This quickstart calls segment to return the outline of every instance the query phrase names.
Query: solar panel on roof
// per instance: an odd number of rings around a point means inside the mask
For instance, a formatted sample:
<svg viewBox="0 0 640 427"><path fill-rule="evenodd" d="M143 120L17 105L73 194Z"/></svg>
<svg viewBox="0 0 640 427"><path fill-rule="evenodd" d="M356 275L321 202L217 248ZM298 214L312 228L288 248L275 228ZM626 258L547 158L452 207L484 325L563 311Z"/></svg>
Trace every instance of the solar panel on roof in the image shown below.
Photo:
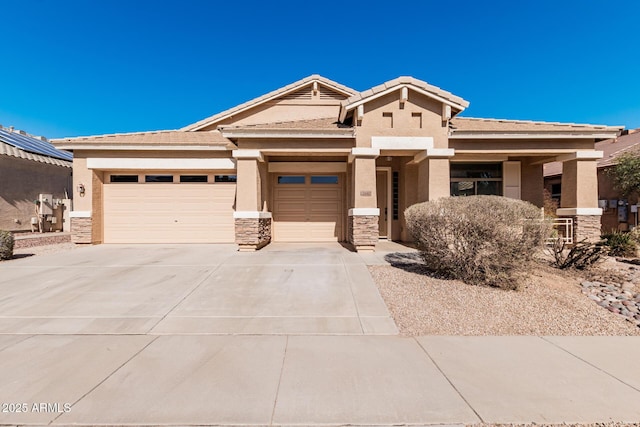
<svg viewBox="0 0 640 427"><path fill-rule="evenodd" d="M33 137L16 132L13 132L0 128L0 140L15 147L31 153L38 154L64 160L68 161L72 161L73 157L72 153L56 149L50 142L41 140Z"/></svg>

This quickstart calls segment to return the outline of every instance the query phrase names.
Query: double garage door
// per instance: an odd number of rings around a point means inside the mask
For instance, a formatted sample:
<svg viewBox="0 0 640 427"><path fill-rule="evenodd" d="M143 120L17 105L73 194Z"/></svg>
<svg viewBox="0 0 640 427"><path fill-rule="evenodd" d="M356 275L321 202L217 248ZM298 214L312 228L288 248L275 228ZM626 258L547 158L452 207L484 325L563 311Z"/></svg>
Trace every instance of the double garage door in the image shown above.
<svg viewBox="0 0 640 427"><path fill-rule="evenodd" d="M235 176L204 175L203 182L190 182L199 176L167 175L127 175L105 174L106 181L103 187L104 243L231 243L235 241L234 211L236 191ZM273 228L272 240L282 242L323 242L343 240L343 175L281 175L273 177L272 196Z"/></svg>
<svg viewBox="0 0 640 427"><path fill-rule="evenodd" d="M343 231L343 190L342 175L275 175L273 179L273 240L277 242L323 242L344 240Z"/></svg>
<svg viewBox="0 0 640 427"><path fill-rule="evenodd" d="M235 198L236 186L234 182L215 182L217 176L208 175L205 182L182 182L180 175L153 175L150 179L143 175L137 176L137 182L111 182L114 176L116 181L134 180L135 175L108 175L103 189L104 231L104 243L232 243L235 239L233 212ZM191 175L183 181L193 181L195 176ZM166 182L169 178L174 182Z"/></svg>

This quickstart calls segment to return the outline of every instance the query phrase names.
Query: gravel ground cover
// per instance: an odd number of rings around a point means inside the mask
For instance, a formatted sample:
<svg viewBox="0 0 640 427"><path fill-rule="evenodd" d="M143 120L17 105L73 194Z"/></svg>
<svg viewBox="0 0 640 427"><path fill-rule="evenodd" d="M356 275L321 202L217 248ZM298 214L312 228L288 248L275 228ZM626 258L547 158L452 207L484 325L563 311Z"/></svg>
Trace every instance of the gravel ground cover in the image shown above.
<svg viewBox="0 0 640 427"><path fill-rule="evenodd" d="M29 247L23 247L14 249L14 257L12 260L2 261L5 262L10 262L14 260L37 255L48 254L60 252L65 251L70 251L76 249L78 246L73 243L69 242L45 245Z"/></svg>
<svg viewBox="0 0 640 427"><path fill-rule="evenodd" d="M429 274L415 254L390 254L389 260L393 265L369 266L370 271L402 335L412 336L427 335L640 335L640 328L620 316L598 305L582 293L581 282L594 275L605 277L620 275L611 262L605 263L593 272L581 276L577 273L557 270L541 260L529 273L529 278L519 291L509 291L493 288L467 285L459 281L442 279Z"/></svg>

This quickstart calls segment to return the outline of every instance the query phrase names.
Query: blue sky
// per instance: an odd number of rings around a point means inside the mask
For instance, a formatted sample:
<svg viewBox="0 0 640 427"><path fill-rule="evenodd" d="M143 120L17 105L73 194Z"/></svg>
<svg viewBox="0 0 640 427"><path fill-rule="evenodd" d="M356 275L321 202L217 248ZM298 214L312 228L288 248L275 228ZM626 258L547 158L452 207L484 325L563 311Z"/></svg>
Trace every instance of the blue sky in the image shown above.
<svg viewBox="0 0 640 427"><path fill-rule="evenodd" d="M640 4L637 0L527 1L362 1L358 2L244 1L226 2L187 0L171 1L155 0L0 0L2 19L0 26L0 123L52 138L69 136L179 128L316 72L360 91L401 75L411 75L461 96L471 103L464 116L595 123L640 128Z"/></svg>

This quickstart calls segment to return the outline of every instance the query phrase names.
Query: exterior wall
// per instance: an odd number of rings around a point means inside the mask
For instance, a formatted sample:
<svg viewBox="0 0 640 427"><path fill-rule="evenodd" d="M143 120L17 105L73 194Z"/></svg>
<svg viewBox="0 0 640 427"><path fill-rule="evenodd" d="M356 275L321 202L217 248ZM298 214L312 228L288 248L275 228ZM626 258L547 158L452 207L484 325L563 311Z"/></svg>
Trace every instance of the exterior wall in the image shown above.
<svg viewBox="0 0 640 427"><path fill-rule="evenodd" d="M407 91L409 95L407 102L400 103L400 89L364 104L364 115L362 120L358 122L356 141L357 147L371 147L371 136L411 136L434 137L434 148L448 148L448 128L447 123L442 121L442 104L439 102L411 90ZM388 117L384 117L390 113L393 124ZM419 113L420 117L416 117Z"/></svg>
<svg viewBox="0 0 640 427"><path fill-rule="evenodd" d="M104 173L101 171L93 171L92 176L92 226L91 243L103 243L103 226L104 222L103 205L103 197Z"/></svg>
<svg viewBox="0 0 640 427"><path fill-rule="evenodd" d="M331 117L337 117L339 113L340 102L348 97L347 95L340 95L335 91L335 99L320 99L320 92L312 93L312 83L308 83L310 84L294 93L305 93L310 99L279 99L267 102L212 124L201 130L214 130L217 126L224 125L242 125L261 124L268 123ZM319 83L318 86L322 87L325 86Z"/></svg>
<svg viewBox="0 0 640 427"><path fill-rule="evenodd" d="M14 231L31 230L31 218L35 216L35 209L34 200L38 199L39 194L52 194L53 198L60 199L65 198L65 189L71 196L71 181L72 169L15 157L0 155L0 229ZM59 209L54 209L58 220L54 230L64 227L69 228L69 224L64 225L61 220L62 216L58 213Z"/></svg>
<svg viewBox="0 0 640 427"><path fill-rule="evenodd" d="M607 174L607 168L598 169L598 189L599 199L607 201L607 207L603 210L602 223L602 232L605 233L615 230L627 230L637 225L638 221L638 214L631 212L630 206L638 203L638 196L634 194L625 199L614 187L613 180ZM626 200L626 205L619 205L616 207L608 207L609 200L622 200ZM627 221L620 221L619 214L622 214L621 210L626 210L627 217Z"/></svg>
<svg viewBox="0 0 640 427"><path fill-rule="evenodd" d="M539 150L545 150L549 156L554 155L568 154L580 150L594 150L594 143L593 139L577 140L567 140L561 139L550 141L539 140L529 141L521 139L511 140L504 140L460 139L454 138L449 141L449 147L455 149L457 154L464 153L469 153L479 155L485 154L492 155L503 155L518 156L530 153L532 149Z"/></svg>

